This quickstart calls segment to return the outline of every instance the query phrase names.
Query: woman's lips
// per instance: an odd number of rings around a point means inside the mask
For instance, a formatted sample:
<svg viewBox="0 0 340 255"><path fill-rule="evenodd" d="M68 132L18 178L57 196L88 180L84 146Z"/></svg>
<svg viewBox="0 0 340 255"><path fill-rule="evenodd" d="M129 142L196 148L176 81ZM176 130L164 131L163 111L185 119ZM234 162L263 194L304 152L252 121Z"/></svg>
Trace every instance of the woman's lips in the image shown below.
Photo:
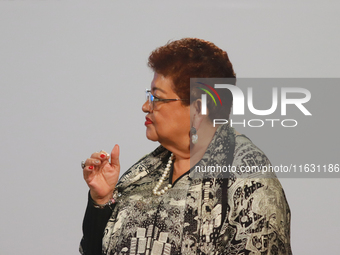
<svg viewBox="0 0 340 255"><path fill-rule="evenodd" d="M151 120L152 119L150 119L147 117L146 116L145 126L153 123Z"/></svg>

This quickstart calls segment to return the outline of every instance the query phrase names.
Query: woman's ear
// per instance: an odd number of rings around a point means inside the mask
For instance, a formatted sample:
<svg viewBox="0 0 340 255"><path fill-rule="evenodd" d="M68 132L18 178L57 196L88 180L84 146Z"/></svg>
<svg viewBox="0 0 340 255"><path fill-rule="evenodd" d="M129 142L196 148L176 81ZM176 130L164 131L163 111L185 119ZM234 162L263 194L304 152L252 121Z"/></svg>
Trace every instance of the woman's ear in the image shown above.
<svg viewBox="0 0 340 255"><path fill-rule="evenodd" d="M201 99L198 99L194 101L191 106L190 111L192 111L190 115L193 116L192 121L192 126L196 128L198 130L204 118L205 118L209 115L202 115L202 103Z"/></svg>

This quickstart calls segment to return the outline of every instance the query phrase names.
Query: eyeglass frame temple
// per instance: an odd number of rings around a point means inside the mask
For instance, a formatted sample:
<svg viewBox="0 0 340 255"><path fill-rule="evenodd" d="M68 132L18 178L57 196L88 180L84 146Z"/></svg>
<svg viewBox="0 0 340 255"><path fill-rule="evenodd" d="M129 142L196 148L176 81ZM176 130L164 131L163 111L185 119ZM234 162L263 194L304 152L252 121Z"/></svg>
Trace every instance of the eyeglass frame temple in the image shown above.
<svg viewBox="0 0 340 255"><path fill-rule="evenodd" d="M162 99L158 98L151 94L151 90L147 89L146 89L145 93L148 93L152 95L154 99L155 98L156 98L156 102L159 101L186 101L190 99L179 99L181 98L175 99ZM155 102L155 100L154 100L150 102Z"/></svg>

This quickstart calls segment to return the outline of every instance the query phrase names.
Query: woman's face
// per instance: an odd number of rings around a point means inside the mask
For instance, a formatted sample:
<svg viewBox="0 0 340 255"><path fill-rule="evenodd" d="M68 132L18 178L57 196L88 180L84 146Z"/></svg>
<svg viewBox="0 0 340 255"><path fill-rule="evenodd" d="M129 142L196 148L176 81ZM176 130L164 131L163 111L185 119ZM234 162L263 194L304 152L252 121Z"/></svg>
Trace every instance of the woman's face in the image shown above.
<svg viewBox="0 0 340 255"><path fill-rule="evenodd" d="M154 102L154 108L150 107L149 103L147 100L142 107L143 112L147 113L145 125L146 125L146 135L149 140L160 142L164 147L171 150L172 146L188 148L190 143L189 139L190 123L190 106L184 106L181 101L162 101ZM166 79L162 74L155 73L151 85L151 94L155 97L161 99L177 99L180 97L172 90L173 84L172 78L167 77Z"/></svg>

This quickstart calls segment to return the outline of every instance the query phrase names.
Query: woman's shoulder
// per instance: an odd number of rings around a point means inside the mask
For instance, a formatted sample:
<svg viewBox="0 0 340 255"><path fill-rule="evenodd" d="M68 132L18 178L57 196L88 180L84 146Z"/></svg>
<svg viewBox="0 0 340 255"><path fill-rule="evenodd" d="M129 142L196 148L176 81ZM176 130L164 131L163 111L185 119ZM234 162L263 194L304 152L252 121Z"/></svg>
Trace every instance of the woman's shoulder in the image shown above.
<svg viewBox="0 0 340 255"><path fill-rule="evenodd" d="M276 174L262 171L269 168L267 167L271 165L270 161L264 152L258 147L245 135L240 134L235 136L235 147L233 165L237 170L237 176L239 177L254 178L258 177L263 178L263 177L268 178L276 178Z"/></svg>
<svg viewBox="0 0 340 255"><path fill-rule="evenodd" d="M249 157L249 154L261 154L265 157L265 153L258 147L254 144L250 138L243 134L238 133L235 133L235 151L234 156L241 156L247 154Z"/></svg>

